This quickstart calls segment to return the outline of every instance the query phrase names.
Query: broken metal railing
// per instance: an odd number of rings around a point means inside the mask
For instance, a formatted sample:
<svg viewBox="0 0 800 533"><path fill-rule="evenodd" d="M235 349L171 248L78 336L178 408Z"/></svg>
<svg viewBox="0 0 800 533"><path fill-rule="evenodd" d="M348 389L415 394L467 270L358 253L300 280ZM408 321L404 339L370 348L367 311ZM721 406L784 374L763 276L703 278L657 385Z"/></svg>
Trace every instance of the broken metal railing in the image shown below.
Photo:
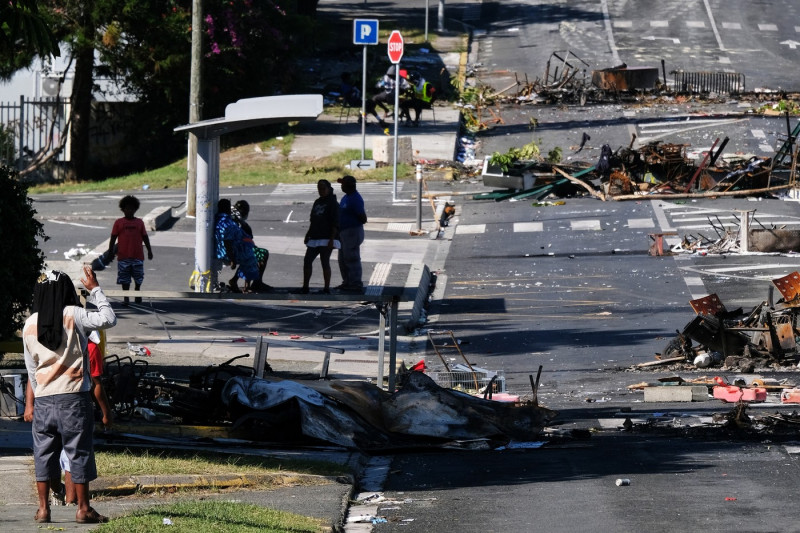
<svg viewBox="0 0 800 533"><path fill-rule="evenodd" d="M378 384L383 383L385 358L385 346L386 330L389 329L389 353L388 386L390 392L394 390L396 383L397 341L399 302L409 300L408 296L400 291L396 294L369 294L303 295L302 299L308 301L316 301L367 302L375 304L379 311L378 368ZM180 300L184 299L231 300L294 301L298 299L298 295L289 293L205 293L181 291L138 291L135 296L145 298ZM107 297L129 297L131 292L119 290L104 290ZM84 301L89 291L81 290L81 296Z"/></svg>
<svg viewBox="0 0 800 533"><path fill-rule="evenodd" d="M741 73L727 72L698 71L694 72L686 71L673 71L673 87L675 91L685 93L708 93L713 92L725 94L735 94L745 92L745 75Z"/></svg>

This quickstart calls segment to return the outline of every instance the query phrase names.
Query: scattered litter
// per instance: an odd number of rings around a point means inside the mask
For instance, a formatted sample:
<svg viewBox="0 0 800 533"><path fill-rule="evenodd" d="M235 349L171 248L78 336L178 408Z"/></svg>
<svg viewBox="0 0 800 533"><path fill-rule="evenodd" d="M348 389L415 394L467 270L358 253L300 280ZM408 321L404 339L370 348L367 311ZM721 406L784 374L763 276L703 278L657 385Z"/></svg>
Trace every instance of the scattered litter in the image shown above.
<svg viewBox="0 0 800 533"><path fill-rule="evenodd" d="M372 515L366 514L359 514L352 516L348 516L347 521L349 523L373 523L371 522L377 518Z"/></svg>
<svg viewBox="0 0 800 533"><path fill-rule="evenodd" d="M134 412L149 422L155 422L158 418L154 411L150 409L145 407L137 406L134 410Z"/></svg>
<svg viewBox="0 0 800 533"><path fill-rule="evenodd" d="M80 247L76 247L64 252L65 259L76 261L87 255L89 252L86 248Z"/></svg>
<svg viewBox="0 0 800 533"><path fill-rule="evenodd" d="M620 487L621 486L629 486L631 482L630 479L624 478L617 478L615 482L616 486Z"/></svg>
<svg viewBox="0 0 800 533"><path fill-rule="evenodd" d="M173 523L171 519L169 518L163 518L162 523L164 525L173 525Z"/></svg>
<svg viewBox="0 0 800 533"><path fill-rule="evenodd" d="M127 347L131 355L138 356L150 357L151 353L150 349L145 346L141 345L135 345L129 342L128 341Z"/></svg>

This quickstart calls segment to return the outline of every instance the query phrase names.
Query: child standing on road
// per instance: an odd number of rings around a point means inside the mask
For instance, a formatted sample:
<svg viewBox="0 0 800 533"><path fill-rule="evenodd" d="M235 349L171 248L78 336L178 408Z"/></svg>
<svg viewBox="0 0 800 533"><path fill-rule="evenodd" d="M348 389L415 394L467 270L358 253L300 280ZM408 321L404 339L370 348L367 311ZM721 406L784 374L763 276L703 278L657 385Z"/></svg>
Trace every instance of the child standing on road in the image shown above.
<svg viewBox="0 0 800 533"><path fill-rule="evenodd" d="M135 290L139 292L144 276L144 269L143 265L144 257L142 243L147 248L149 261L153 259L153 253L144 223L141 219L134 216L140 206L140 202L135 196L127 195L120 200L119 207L125 216L116 220L113 226L109 243L108 255L113 258L114 247L117 243L118 269L117 284L121 285L123 290L129 290L132 278L135 283ZM135 303L141 303L141 297L135 297ZM124 297L124 303L129 304L129 297Z"/></svg>

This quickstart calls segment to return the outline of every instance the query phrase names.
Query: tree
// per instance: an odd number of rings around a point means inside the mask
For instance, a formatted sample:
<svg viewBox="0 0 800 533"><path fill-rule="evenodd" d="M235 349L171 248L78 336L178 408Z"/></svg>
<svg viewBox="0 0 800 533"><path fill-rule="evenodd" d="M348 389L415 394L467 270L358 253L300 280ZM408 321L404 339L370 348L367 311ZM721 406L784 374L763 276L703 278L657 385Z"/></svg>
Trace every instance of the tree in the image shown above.
<svg viewBox="0 0 800 533"><path fill-rule="evenodd" d="M44 266L44 256L39 247L37 238L47 240L41 223L35 219L36 212L27 194L27 187L21 183L12 169L0 164L0 211L5 222L0 227L0 238L11 255L4 258L0 265L0 279L6 280L5 288L0 292L0 339L12 339L17 330L24 324L25 314L32 302L34 286Z"/></svg>
<svg viewBox="0 0 800 533"><path fill-rule="evenodd" d="M134 146L148 166L164 164L185 148L185 141L172 131L176 125L185 123L189 100L191 44L191 0L47 0L53 23L60 40L69 46L75 65L72 99L71 133L72 161L77 179L97 178L87 166L88 126L95 76L113 78L128 93L135 97L132 114L136 123L136 135L128 140L128 146ZM203 63L202 116L220 116L227 104L242 98L289 92L296 86L296 77L288 59L296 49L300 49L312 29L298 17L297 0L288 0L279 5L271 0L204 0L204 31L206 35ZM95 65L95 52L101 60Z"/></svg>
<svg viewBox="0 0 800 533"><path fill-rule="evenodd" d="M2 0L0 4L0 79L7 79L16 71L29 65L36 55L45 56L59 56L58 42L48 26L45 17L39 12L37 0Z"/></svg>

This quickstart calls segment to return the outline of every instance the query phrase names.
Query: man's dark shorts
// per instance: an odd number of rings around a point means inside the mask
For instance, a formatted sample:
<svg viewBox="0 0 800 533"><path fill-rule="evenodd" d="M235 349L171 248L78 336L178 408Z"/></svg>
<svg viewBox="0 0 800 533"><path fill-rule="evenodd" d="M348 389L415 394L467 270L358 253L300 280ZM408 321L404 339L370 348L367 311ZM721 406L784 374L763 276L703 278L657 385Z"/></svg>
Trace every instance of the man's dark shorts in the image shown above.
<svg viewBox="0 0 800 533"><path fill-rule="evenodd" d="M89 392L52 395L36 398L34 403L33 440L35 475L37 481L45 481L60 476L60 453L63 448L69 460L72 479L74 483L87 483L97 478L97 473L93 447L93 438L94 420L92 400Z"/></svg>

